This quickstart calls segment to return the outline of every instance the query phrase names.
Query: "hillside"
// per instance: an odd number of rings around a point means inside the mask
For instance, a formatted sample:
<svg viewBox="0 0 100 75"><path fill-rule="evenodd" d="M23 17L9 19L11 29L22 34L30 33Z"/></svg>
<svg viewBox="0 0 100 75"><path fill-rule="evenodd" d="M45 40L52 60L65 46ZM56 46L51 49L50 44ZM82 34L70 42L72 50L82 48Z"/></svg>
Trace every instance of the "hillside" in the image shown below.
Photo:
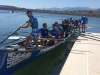
<svg viewBox="0 0 100 75"><path fill-rule="evenodd" d="M78 15L83 14L87 16L100 17L100 8L96 9L91 8L87 7L70 7L58 8L52 7L54 8L44 8L43 10L41 9L30 9L31 10L34 12L47 13L56 14L60 14L73 15ZM18 11L27 11L28 9L26 8L22 8L13 6L1 5L0 4L0 8L1 10L5 10Z"/></svg>

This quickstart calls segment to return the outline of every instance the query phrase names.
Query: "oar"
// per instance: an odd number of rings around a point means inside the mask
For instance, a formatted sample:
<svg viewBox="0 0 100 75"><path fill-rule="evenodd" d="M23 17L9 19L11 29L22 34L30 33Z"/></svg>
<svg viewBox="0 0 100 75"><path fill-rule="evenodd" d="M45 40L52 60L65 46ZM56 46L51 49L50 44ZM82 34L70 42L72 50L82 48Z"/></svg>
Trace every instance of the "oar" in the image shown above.
<svg viewBox="0 0 100 75"><path fill-rule="evenodd" d="M90 27L84 27L87 28L92 28ZM80 28L82 28L81 26Z"/></svg>
<svg viewBox="0 0 100 75"><path fill-rule="evenodd" d="M88 28L92 28L90 27L85 27Z"/></svg>
<svg viewBox="0 0 100 75"><path fill-rule="evenodd" d="M5 41L12 35L20 29L22 27L19 27L8 36L6 38L0 42L1 45L4 41ZM23 24L24 25L27 23Z"/></svg>
<svg viewBox="0 0 100 75"><path fill-rule="evenodd" d="M65 39L61 39L49 38L38 38L41 40L57 40L55 41L59 40L57 41L63 41Z"/></svg>
<svg viewBox="0 0 100 75"><path fill-rule="evenodd" d="M41 40L49 40L60 41L79 41L79 42L81 41L76 39L72 40L74 39L65 38L61 39L49 38L38 38Z"/></svg>

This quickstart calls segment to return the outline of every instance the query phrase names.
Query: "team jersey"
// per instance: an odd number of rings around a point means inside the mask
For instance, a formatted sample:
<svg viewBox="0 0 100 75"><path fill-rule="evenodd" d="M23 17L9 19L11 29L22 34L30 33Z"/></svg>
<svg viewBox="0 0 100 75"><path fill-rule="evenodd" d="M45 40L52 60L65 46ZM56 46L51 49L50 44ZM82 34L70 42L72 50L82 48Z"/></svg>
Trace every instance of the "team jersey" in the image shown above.
<svg viewBox="0 0 100 75"><path fill-rule="evenodd" d="M57 38L58 38L58 34L59 30L57 28L55 29L50 30L51 35L56 37Z"/></svg>
<svg viewBox="0 0 100 75"><path fill-rule="evenodd" d="M67 32L70 32L71 28L68 24L67 28Z"/></svg>
<svg viewBox="0 0 100 75"><path fill-rule="evenodd" d="M41 37L44 38L48 37L48 34L49 30L47 29L40 28L42 29L40 29Z"/></svg>
<svg viewBox="0 0 100 75"><path fill-rule="evenodd" d="M81 21L82 20L78 19L78 22L81 23Z"/></svg>
<svg viewBox="0 0 100 75"><path fill-rule="evenodd" d="M64 25L62 26L64 31L68 31L68 33L71 29L69 25L67 26Z"/></svg>
<svg viewBox="0 0 100 75"><path fill-rule="evenodd" d="M75 21L73 20L72 24L75 25Z"/></svg>
<svg viewBox="0 0 100 75"><path fill-rule="evenodd" d="M62 27L57 28L60 30L58 31L62 31L63 30Z"/></svg>
<svg viewBox="0 0 100 75"><path fill-rule="evenodd" d="M64 24L59 24L61 26Z"/></svg>
<svg viewBox="0 0 100 75"><path fill-rule="evenodd" d="M81 25L81 21L82 20L78 19L78 24Z"/></svg>
<svg viewBox="0 0 100 75"><path fill-rule="evenodd" d="M78 20L75 20L75 25L78 25Z"/></svg>
<svg viewBox="0 0 100 75"><path fill-rule="evenodd" d="M84 24L88 23L88 18L85 16L84 15L81 19L83 25Z"/></svg>
<svg viewBox="0 0 100 75"><path fill-rule="evenodd" d="M32 16L31 18L30 16L29 22L31 22L31 25L30 25L32 29L37 29L38 27L38 21L36 17Z"/></svg>

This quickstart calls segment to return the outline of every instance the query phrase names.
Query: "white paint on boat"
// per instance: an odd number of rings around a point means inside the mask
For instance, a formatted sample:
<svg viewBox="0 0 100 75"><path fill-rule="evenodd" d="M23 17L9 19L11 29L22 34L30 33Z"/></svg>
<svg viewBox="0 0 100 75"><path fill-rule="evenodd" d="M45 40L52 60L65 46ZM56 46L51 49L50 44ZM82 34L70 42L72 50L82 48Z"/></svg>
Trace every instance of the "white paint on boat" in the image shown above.
<svg viewBox="0 0 100 75"><path fill-rule="evenodd" d="M25 39L27 37L23 36L11 36L7 39L15 39L13 40L21 39Z"/></svg>

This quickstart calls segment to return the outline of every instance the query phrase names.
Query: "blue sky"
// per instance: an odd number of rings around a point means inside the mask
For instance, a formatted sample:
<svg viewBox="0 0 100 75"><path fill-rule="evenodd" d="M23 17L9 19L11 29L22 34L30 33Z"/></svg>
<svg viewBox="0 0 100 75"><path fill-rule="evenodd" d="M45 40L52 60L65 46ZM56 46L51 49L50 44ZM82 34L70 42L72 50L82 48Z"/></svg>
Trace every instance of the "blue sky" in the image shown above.
<svg viewBox="0 0 100 75"><path fill-rule="evenodd" d="M35 9L38 8L43 8L43 7L47 8L56 7L60 8L67 7L72 7L81 6L95 8L100 8L100 0L0 0L0 5L8 5L20 7L29 8Z"/></svg>

